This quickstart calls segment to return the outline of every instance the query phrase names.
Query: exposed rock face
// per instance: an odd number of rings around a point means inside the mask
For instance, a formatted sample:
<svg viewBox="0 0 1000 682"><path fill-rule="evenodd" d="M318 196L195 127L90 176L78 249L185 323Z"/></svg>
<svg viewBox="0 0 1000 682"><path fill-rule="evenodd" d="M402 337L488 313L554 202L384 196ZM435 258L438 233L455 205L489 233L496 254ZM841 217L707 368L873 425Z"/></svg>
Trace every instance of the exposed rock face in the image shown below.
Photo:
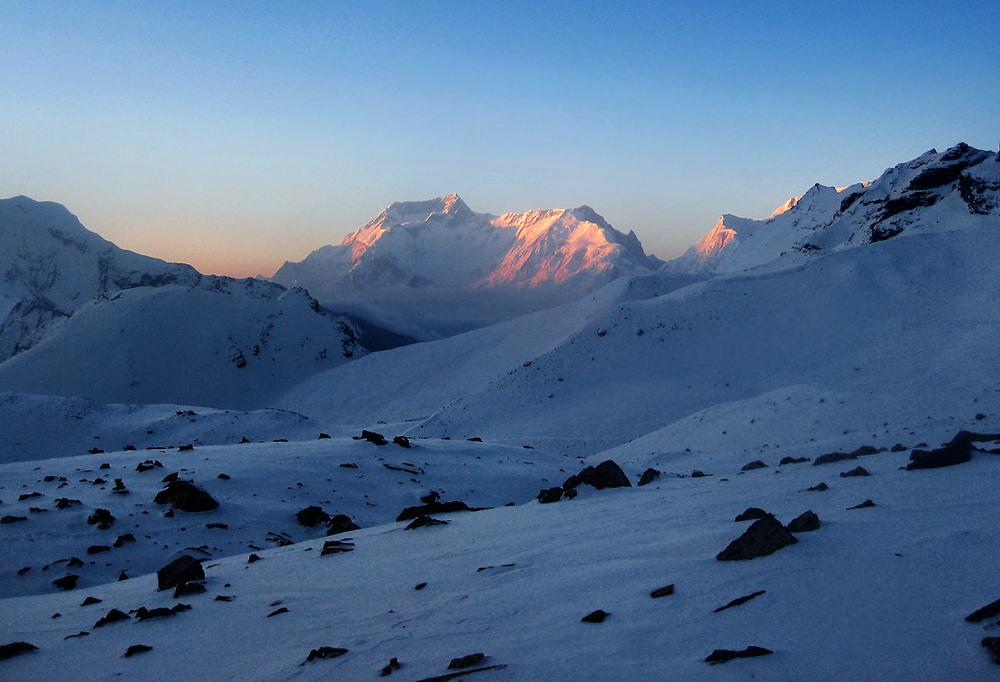
<svg viewBox="0 0 1000 682"><path fill-rule="evenodd" d="M188 555L184 555L157 571L158 590L164 590L173 588L182 583L192 581L205 580L205 573L200 561Z"/></svg>
<svg viewBox="0 0 1000 682"><path fill-rule="evenodd" d="M768 555L786 546L797 542L796 538L772 515L768 514L753 523L740 537L735 540L724 550L718 554L716 558L721 561L738 560L748 560Z"/></svg>
<svg viewBox="0 0 1000 682"><path fill-rule="evenodd" d="M581 484L588 484L599 490L606 488L627 487L632 487L628 478L617 464L610 459L594 467L592 466L586 468L579 473L567 479L562 486L565 491L576 487Z"/></svg>
<svg viewBox="0 0 1000 682"><path fill-rule="evenodd" d="M155 496L154 501L158 504L170 504L173 508L188 512L202 512L214 510L219 506L218 502L206 491L189 481L177 480L169 483L167 487Z"/></svg>

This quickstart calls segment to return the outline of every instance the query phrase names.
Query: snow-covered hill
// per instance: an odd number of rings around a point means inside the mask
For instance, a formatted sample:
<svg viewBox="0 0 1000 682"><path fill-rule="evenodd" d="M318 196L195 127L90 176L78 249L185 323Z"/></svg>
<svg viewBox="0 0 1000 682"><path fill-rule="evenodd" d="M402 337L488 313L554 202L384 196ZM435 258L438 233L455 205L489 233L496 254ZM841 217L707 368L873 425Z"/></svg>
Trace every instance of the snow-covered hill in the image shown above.
<svg viewBox="0 0 1000 682"><path fill-rule="evenodd" d="M634 233L619 233L587 205L571 210L541 210L495 217L474 212L455 194L426 201L394 203L337 245L321 247L300 263L285 263L271 279L284 285L304 287L321 302L341 308L352 303L357 309L405 330L429 336L443 336L576 299L619 276L647 273L659 267L660 261L646 254Z"/></svg>
<svg viewBox="0 0 1000 682"><path fill-rule="evenodd" d="M714 229L678 259L667 264L668 269L675 272L724 274L738 272L767 264L771 267L792 267L825 254L889 239L900 234L917 234L953 230L976 225L994 225L1000 212L1000 155L959 144L942 153L932 149L916 159L890 168L876 181L839 188L816 185L801 196L791 199L764 222L725 214Z"/></svg>

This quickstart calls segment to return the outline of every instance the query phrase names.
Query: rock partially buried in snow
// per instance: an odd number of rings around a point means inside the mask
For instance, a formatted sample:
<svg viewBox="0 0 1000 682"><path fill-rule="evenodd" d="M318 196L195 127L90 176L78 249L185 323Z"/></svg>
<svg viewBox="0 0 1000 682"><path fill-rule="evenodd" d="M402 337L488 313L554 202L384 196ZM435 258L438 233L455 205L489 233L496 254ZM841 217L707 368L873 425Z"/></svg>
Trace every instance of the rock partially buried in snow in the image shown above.
<svg viewBox="0 0 1000 682"><path fill-rule="evenodd" d="M729 661L738 658L743 658L763 656L774 652L762 647L754 646L750 646L742 650L738 651L723 649L717 649L704 660L712 665Z"/></svg>
<svg viewBox="0 0 1000 682"><path fill-rule="evenodd" d="M552 488L542 489L539 493L536 498L541 504L547 504L557 502L562 498L563 492L562 488L557 486Z"/></svg>
<svg viewBox="0 0 1000 682"><path fill-rule="evenodd" d="M173 588L182 583L193 581L205 580L205 573L200 561L188 555L183 555L157 571L158 591Z"/></svg>
<svg viewBox="0 0 1000 682"><path fill-rule="evenodd" d="M982 646L987 648L991 655L994 663L1000 664L1000 637L985 637L981 642Z"/></svg>
<svg viewBox="0 0 1000 682"><path fill-rule="evenodd" d="M738 522L750 520L756 520L768 515L767 512L762 509L754 507L749 507L743 512L736 517L735 516L734 522Z"/></svg>
<svg viewBox="0 0 1000 682"><path fill-rule="evenodd" d="M299 524L306 527L314 527L322 523L326 523L330 520L330 516L320 507L316 505L312 505L299 510L296 514L296 518Z"/></svg>
<svg viewBox="0 0 1000 682"><path fill-rule="evenodd" d="M809 510L804 513L789 523L787 527L789 531L794 533L801 532L807 532L817 530L820 526L820 521L818 517L813 511Z"/></svg>
<svg viewBox="0 0 1000 682"><path fill-rule="evenodd" d="M448 521L436 519L425 515L423 515L418 517L404 528L408 530L438 525L447 525Z"/></svg>
<svg viewBox="0 0 1000 682"><path fill-rule="evenodd" d="M594 623L603 623L610 614L604 610L598 609L588 614L581 618L581 622Z"/></svg>
<svg viewBox="0 0 1000 682"><path fill-rule="evenodd" d="M995 616L1000 614L1000 599L997 600L978 609L965 618L966 621L971 622L978 622Z"/></svg>
<svg viewBox="0 0 1000 682"><path fill-rule="evenodd" d="M123 657L126 658L132 657L134 655L141 653L147 652L153 649L153 647L148 645L140 644L135 644L129 646Z"/></svg>
<svg viewBox="0 0 1000 682"><path fill-rule="evenodd" d="M344 514L337 514L330 518L327 524L327 530L326 535L329 536L360 529L360 527L348 516Z"/></svg>
<svg viewBox="0 0 1000 682"><path fill-rule="evenodd" d="M167 487L159 492L154 498L155 504L170 504L174 508L187 512L200 512L211 511L219 507L218 503L208 492L189 481L177 480L169 483Z"/></svg>
<svg viewBox="0 0 1000 682"><path fill-rule="evenodd" d="M748 560L768 555L786 546L797 542L796 538L771 514L766 514L751 525L740 537L733 541L721 552L716 557L718 561Z"/></svg>
<svg viewBox="0 0 1000 682"><path fill-rule="evenodd" d="M660 477L661 473L660 471L654 468L648 468L643 473L640 478L637 485L642 486L648 485Z"/></svg>
<svg viewBox="0 0 1000 682"><path fill-rule="evenodd" d="M325 660L339 657L349 652L349 649L327 646L326 646L311 650L303 664L311 662L315 660Z"/></svg>
<svg viewBox="0 0 1000 682"><path fill-rule="evenodd" d="M436 501L427 504L409 507L403 510L396 518L397 522L409 520L435 513L447 513L461 511L475 511L465 503L461 501L440 502Z"/></svg>
<svg viewBox="0 0 1000 682"><path fill-rule="evenodd" d="M587 467L577 474L567 479L562 486L565 491L576 487L581 484L587 484L599 490L606 488L632 487L628 478L617 464L610 459L596 466Z"/></svg>
<svg viewBox="0 0 1000 682"><path fill-rule="evenodd" d="M767 464L760 460L754 460L744 465L741 469L741 471L750 471L756 469L762 468L766 468Z"/></svg>
<svg viewBox="0 0 1000 682"><path fill-rule="evenodd" d="M0 645L0 660L4 660L21 654L38 650L38 647L30 643L22 641L17 641L8 644Z"/></svg>
<svg viewBox="0 0 1000 682"><path fill-rule="evenodd" d="M477 665L486 658L485 654L480 652L452 659L448 667L449 670L460 670L470 668Z"/></svg>
<svg viewBox="0 0 1000 682"><path fill-rule="evenodd" d="M870 476L870 473L864 468L860 466L848 471L840 473L840 477L844 478L847 477L861 477Z"/></svg>

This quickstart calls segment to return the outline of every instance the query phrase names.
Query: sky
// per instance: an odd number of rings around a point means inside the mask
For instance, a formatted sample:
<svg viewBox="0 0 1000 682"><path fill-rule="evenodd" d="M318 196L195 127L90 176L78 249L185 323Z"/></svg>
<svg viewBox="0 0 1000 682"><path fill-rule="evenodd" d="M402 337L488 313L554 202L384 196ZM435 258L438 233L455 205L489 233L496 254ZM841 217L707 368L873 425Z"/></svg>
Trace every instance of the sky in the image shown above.
<svg viewBox="0 0 1000 682"><path fill-rule="evenodd" d="M648 251L666 259L679 255L727 213L759 219L816 183L839 186L876 178L885 168L961 141L994 151L1000 138L1000 15L993 0L956 3L616 2L282 2L49 2L0 0L0 198L19 195L64 204L89 228L129 250L193 265L203 272L236 276L271 275L285 260L300 261L312 250L338 241L395 201L425 199L457 192L474 211L493 213L590 205L621 231L634 230Z"/></svg>

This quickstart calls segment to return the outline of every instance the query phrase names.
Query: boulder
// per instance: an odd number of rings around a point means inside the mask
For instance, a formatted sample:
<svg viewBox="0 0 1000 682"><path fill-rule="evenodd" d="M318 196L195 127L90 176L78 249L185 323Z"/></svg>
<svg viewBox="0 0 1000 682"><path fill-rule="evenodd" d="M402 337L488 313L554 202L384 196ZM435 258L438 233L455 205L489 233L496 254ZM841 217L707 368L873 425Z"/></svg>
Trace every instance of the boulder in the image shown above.
<svg viewBox="0 0 1000 682"><path fill-rule="evenodd" d="M588 614L581 618L581 622L596 623L602 623L610 614L600 609L598 609Z"/></svg>
<svg viewBox="0 0 1000 682"><path fill-rule="evenodd" d="M755 460L750 462L749 462L742 467L740 471L748 471L761 468L767 468L767 464L760 460Z"/></svg>
<svg viewBox="0 0 1000 682"><path fill-rule="evenodd" d="M167 590L185 582L205 580L205 573L200 561L188 555L183 555L157 571L158 591Z"/></svg>
<svg viewBox="0 0 1000 682"><path fill-rule="evenodd" d="M674 593L674 584L672 584L653 590L650 594L651 598L658 598L671 595Z"/></svg>
<svg viewBox="0 0 1000 682"><path fill-rule="evenodd" d="M867 470L860 466L848 471L840 473L840 477L851 477L866 476L870 476L870 474Z"/></svg>
<svg viewBox="0 0 1000 682"><path fill-rule="evenodd" d="M98 508L87 519L88 524L93 525L97 525L99 529L106 529L113 525L115 518L108 509Z"/></svg>
<svg viewBox="0 0 1000 682"><path fill-rule="evenodd" d="M739 538L733 541L721 552L716 557L719 561L742 560L749 560L759 557L768 555L786 546L797 542L796 538L771 514L767 514L754 522Z"/></svg>
<svg viewBox="0 0 1000 682"><path fill-rule="evenodd" d="M359 439L362 439L379 446L387 444L387 441L382 434L373 431L363 430Z"/></svg>
<svg viewBox="0 0 1000 682"><path fill-rule="evenodd" d="M318 525L327 523L330 519L330 515L325 512L322 508L316 505L311 505L296 512L296 519L300 525L312 528Z"/></svg>
<svg viewBox="0 0 1000 682"><path fill-rule="evenodd" d="M173 508L187 512L204 512L213 510L219 507L218 502L206 491L189 481L179 480L168 483L166 488L157 493L153 501L158 504L170 504Z"/></svg>
<svg viewBox="0 0 1000 682"><path fill-rule="evenodd" d="M95 623L94 628L98 628L117 622L126 620L130 620L130 616L116 608L112 608L105 616L101 618Z"/></svg>
<svg viewBox="0 0 1000 682"><path fill-rule="evenodd" d="M74 589L80 576L73 574L69 574L61 578L52 581L52 584L57 587L64 590L70 590Z"/></svg>
<svg viewBox="0 0 1000 682"><path fill-rule="evenodd" d="M1000 637L985 637L981 642L982 646L987 648L991 654L994 663L1000 664Z"/></svg>
<svg viewBox="0 0 1000 682"><path fill-rule="evenodd" d="M393 438L393 442L398 445L405 448L410 448L411 446L409 439L404 436L398 435Z"/></svg>
<svg viewBox="0 0 1000 682"><path fill-rule="evenodd" d="M327 524L326 536L334 535L359 529L360 527L348 516L344 514L337 514L330 518Z"/></svg>
<svg viewBox="0 0 1000 682"><path fill-rule="evenodd" d="M754 507L750 507L736 517L735 516L734 522L738 522L750 520L756 520L762 518L768 514L767 512L762 509Z"/></svg>
<svg viewBox="0 0 1000 682"><path fill-rule="evenodd" d="M795 533L800 532L807 532L817 530L820 526L820 521L818 517L813 511L809 510L802 514L787 525L787 529L791 532Z"/></svg>
<svg viewBox="0 0 1000 682"><path fill-rule="evenodd" d="M146 652L152 650L153 647L147 645L141 644L133 644L128 647L123 657L127 658L137 654Z"/></svg>
<svg viewBox="0 0 1000 682"><path fill-rule="evenodd" d="M606 488L632 487L628 478L617 464L610 459L596 466L587 467L577 474L567 479L562 486L565 491L576 487L581 484L588 484L599 490Z"/></svg>
<svg viewBox="0 0 1000 682"><path fill-rule="evenodd" d="M997 600L978 609L964 619L969 622L979 622L988 618L992 618L1000 613L1000 599Z"/></svg>
<svg viewBox="0 0 1000 682"><path fill-rule="evenodd" d="M485 654L481 653L472 654L452 659L448 667L449 670L459 670L473 667L477 665L486 658Z"/></svg>
<svg viewBox="0 0 1000 682"><path fill-rule="evenodd" d="M641 476L638 482L638 486L644 486L652 482L660 477L661 473L660 471L654 468L647 468Z"/></svg>
<svg viewBox="0 0 1000 682"><path fill-rule="evenodd" d="M0 660L4 660L20 654L36 651L39 648L30 643L22 641L17 641L8 644L0 645Z"/></svg>
<svg viewBox="0 0 1000 682"><path fill-rule="evenodd" d="M559 486L547 489L542 489L539 493L536 498L541 504L547 504L557 502L562 498L563 490Z"/></svg>

